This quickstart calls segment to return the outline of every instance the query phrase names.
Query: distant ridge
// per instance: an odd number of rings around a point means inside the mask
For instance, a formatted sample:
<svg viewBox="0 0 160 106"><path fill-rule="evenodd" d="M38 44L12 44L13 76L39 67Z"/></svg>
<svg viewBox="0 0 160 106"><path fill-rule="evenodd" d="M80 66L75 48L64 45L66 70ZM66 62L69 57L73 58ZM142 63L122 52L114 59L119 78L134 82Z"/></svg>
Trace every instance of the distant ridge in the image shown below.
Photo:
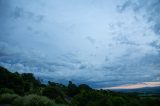
<svg viewBox="0 0 160 106"><path fill-rule="evenodd" d="M141 93L154 94L160 94L160 86L158 87L146 87L142 88L128 89L112 89L113 91L124 92L134 92Z"/></svg>
<svg viewBox="0 0 160 106"><path fill-rule="evenodd" d="M145 82L141 83L133 84L123 85L119 86L102 88L103 89L115 91L126 92L131 92L146 93L160 93L160 82Z"/></svg>

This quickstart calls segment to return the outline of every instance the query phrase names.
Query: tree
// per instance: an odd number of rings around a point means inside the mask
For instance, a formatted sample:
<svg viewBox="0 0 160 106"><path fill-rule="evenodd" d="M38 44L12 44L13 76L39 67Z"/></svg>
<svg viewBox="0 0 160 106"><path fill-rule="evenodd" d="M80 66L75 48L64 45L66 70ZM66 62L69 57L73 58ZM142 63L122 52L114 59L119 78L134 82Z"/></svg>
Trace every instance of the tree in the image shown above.
<svg viewBox="0 0 160 106"><path fill-rule="evenodd" d="M79 92L79 90L77 86L70 81L69 82L68 87L66 88L68 88L67 92L70 97L72 97L78 94Z"/></svg>
<svg viewBox="0 0 160 106"><path fill-rule="evenodd" d="M42 92L43 97L44 96L47 96L48 98L53 99L57 102L60 103L65 103L64 96L63 92L57 87L53 86L47 86Z"/></svg>
<svg viewBox="0 0 160 106"><path fill-rule="evenodd" d="M85 84L80 84L82 85L78 85L80 86L78 87L80 91L87 90L91 90L91 86L90 88L89 86Z"/></svg>
<svg viewBox="0 0 160 106"><path fill-rule="evenodd" d="M21 95L25 94L24 93L24 82L20 75L21 74L16 73L12 73L10 72L6 69L2 67L0 67L0 88L7 88L11 89L15 91L15 93L17 93Z"/></svg>

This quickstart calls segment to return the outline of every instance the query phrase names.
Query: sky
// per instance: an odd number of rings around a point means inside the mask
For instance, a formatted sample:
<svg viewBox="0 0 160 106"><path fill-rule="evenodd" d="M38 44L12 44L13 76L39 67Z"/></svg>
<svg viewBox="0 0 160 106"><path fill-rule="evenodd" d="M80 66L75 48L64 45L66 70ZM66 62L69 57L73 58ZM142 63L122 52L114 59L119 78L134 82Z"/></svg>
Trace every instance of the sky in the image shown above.
<svg viewBox="0 0 160 106"><path fill-rule="evenodd" d="M113 87L103 88L104 89L116 90L117 88L117 90L122 89L120 90L125 89L135 89L144 88L157 87L157 89L160 85L160 82L143 82L143 83L129 84L118 86Z"/></svg>
<svg viewBox="0 0 160 106"><path fill-rule="evenodd" d="M118 86L118 85L139 83L144 82L160 82L160 4L160 0L0 0L0 65L9 69L13 72L17 71L21 73L27 73L31 72L41 79L45 82L49 80L65 84L70 80L78 84L84 83L96 88Z"/></svg>

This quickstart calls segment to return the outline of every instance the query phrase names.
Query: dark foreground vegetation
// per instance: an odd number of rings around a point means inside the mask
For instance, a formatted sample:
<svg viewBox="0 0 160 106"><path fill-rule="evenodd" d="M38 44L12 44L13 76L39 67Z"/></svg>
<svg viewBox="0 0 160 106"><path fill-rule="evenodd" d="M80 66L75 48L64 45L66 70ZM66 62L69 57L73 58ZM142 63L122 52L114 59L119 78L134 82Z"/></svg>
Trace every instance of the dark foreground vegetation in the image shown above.
<svg viewBox="0 0 160 106"><path fill-rule="evenodd" d="M82 84L78 86L69 81L68 85L66 87L65 85L49 81L47 85L43 84L38 80L36 79L32 73L26 73L20 74L16 72L17 73L13 73L9 72L6 68L0 67L0 106L160 106L160 97L159 95L153 96L155 95L149 95L134 93L122 93L114 92L107 90L96 90L91 88L87 85L86 84Z"/></svg>

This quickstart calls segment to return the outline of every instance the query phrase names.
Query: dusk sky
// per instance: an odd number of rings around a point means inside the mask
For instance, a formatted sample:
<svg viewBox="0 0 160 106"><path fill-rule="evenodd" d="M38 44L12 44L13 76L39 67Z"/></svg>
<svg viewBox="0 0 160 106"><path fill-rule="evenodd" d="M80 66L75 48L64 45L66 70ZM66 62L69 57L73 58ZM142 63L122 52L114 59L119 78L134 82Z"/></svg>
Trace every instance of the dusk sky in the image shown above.
<svg viewBox="0 0 160 106"><path fill-rule="evenodd" d="M139 83L146 82L160 82L160 0L0 0L0 66L3 66L13 71L13 72L17 71L21 73L27 72L31 72L41 79L45 81L49 80L57 82L66 83L70 80L78 84L83 83L89 84L90 86L99 88L102 87L110 87L118 85Z"/></svg>

